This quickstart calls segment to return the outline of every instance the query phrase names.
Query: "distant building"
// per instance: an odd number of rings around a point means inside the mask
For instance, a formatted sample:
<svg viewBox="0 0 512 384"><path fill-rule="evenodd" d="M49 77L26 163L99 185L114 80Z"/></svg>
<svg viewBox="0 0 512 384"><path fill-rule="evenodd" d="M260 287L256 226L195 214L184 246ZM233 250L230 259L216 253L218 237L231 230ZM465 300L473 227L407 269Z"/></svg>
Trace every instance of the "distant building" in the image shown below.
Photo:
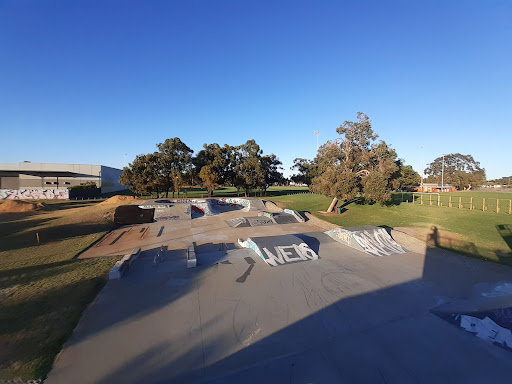
<svg viewBox="0 0 512 384"><path fill-rule="evenodd" d="M446 184L442 185L433 183L423 183L423 185L412 187L409 189L413 192L439 193L440 192L453 192L457 191L456 187L450 184Z"/></svg>
<svg viewBox="0 0 512 384"><path fill-rule="evenodd" d="M119 184L119 180L122 170L102 165L75 164L38 163L26 162L18 163L0 163L0 190L66 190L70 187L90 182L96 183L97 187L101 189L101 193L113 192L126 189L124 185Z"/></svg>

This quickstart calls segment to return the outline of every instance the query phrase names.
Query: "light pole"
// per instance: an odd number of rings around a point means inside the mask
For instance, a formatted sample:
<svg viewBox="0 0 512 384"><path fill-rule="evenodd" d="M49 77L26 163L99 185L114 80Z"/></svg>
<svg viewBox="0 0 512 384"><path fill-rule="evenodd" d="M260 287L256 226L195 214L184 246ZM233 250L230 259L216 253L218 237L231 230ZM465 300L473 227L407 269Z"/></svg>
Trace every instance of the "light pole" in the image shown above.
<svg viewBox="0 0 512 384"><path fill-rule="evenodd" d="M443 155L442 166L442 185L441 192L445 191L444 190L444 169L445 155Z"/></svg>
<svg viewBox="0 0 512 384"><path fill-rule="evenodd" d="M317 152L319 148L319 138L320 132L318 131L314 131L314 133L317 137Z"/></svg>
<svg viewBox="0 0 512 384"><path fill-rule="evenodd" d="M422 192L424 192L423 188L424 170L424 162L423 145L421 145L421 151L422 161L421 178L421 186L420 188Z"/></svg>

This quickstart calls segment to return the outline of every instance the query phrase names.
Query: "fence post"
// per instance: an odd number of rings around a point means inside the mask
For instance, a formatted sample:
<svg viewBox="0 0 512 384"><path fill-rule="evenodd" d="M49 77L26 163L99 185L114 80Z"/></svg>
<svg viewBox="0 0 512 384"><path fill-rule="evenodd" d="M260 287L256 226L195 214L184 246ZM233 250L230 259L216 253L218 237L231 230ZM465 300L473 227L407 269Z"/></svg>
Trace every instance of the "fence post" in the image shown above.
<svg viewBox="0 0 512 384"><path fill-rule="evenodd" d="M483 208L483 212L485 212L485 200L487 199L483 198L483 204L482 202Z"/></svg>
<svg viewBox="0 0 512 384"><path fill-rule="evenodd" d="M509 215L512 215L512 199L510 200L509 201Z"/></svg>
<svg viewBox="0 0 512 384"><path fill-rule="evenodd" d="M415 196L413 192L412 200L413 206L415 203Z"/></svg>
<svg viewBox="0 0 512 384"><path fill-rule="evenodd" d="M452 208L452 197L450 194L449 199L449 208Z"/></svg>
<svg viewBox="0 0 512 384"><path fill-rule="evenodd" d="M420 195L420 205L423 205L423 195Z"/></svg>
<svg viewBox="0 0 512 384"><path fill-rule="evenodd" d="M429 195L429 205L432 206L432 195Z"/></svg>
<svg viewBox="0 0 512 384"><path fill-rule="evenodd" d="M470 210L473 210L474 209L473 204L473 197L471 197L470 200Z"/></svg>
<svg viewBox="0 0 512 384"><path fill-rule="evenodd" d="M497 198L497 204L496 213L498 213L499 215L500 211L499 198L498 200Z"/></svg>
<svg viewBox="0 0 512 384"><path fill-rule="evenodd" d="M462 197L459 197L459 209L462 209Z"/></svg>

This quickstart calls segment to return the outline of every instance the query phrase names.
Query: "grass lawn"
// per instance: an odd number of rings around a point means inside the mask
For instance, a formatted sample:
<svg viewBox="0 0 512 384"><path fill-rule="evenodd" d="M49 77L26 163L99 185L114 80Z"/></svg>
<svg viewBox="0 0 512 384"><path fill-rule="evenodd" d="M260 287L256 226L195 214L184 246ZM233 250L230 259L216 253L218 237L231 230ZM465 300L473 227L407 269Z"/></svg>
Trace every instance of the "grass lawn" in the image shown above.
<svg viewBox="0 0 512 384"><path fill-rule="evenodd" d="M324 214L319 212L327 209L332 200L324 196L313 194L281 196L271 198L279 205L300 211L308 211L318 217L337 225L346 227L364 225L370 225L396 227L408 227L412 229L411 234L423 240L428 240L428 236L433 234L435 226L438 235L437 246L473 257L495 261L505 264L512 265L512 216L505 213L498 214L490 212L423 205L408 203L400 203L401 193L394 196L396 203L388 206L374 205L360 205L353 203L343 207L343 214ZM339 201L338 206L344 205Z"/></svg>
<svg viewBox="0 0 512 384"><path fill-rule="evenodd" d="M96 206L97 202L44 201L46 210L23 213L0 213L0 380L18 378L27 379L44 378L51 367L54 358L75 327L83 311L105 284L108 271L119 257L109 257L85 260L79 260L74 257L92 244L113 228L111 217L112 206ZM40 234L40 245L37 245L36 233Z"/></svg>
<svg viewBox="0 0 512 384"><path fill-rule="evenodd" d="M279 196L308 191L307 187L284 186L282 187L268 187L266 194L263 191L255 190L250 193L250 197ZM187 187L182 189L179 195L175 193L175 198L206 198L208 194L206 189L197 187ZM213 192L213 197L244 197L244 192L242 191L237 192L236 187L220 187ZM154 194L141 196L144 198L151 199L156 197L156 193L152 193ZM116 194L114 193L109 193L106 198ZM172 192L169 192L169 198L172 198ZM130 191L122 193L124 194L131 193Z"/></svg>

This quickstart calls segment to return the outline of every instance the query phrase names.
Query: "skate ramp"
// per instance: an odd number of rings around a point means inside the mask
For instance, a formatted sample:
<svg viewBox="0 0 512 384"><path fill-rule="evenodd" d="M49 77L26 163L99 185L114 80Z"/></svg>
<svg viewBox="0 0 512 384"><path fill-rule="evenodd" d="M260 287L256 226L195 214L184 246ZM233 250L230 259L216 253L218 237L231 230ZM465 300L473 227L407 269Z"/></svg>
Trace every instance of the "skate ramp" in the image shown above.
<svg viewBox="0 0 512 384"><path fill-rule="evenodd" d="M338 242L374 256L387 256L393 254L401 254L406 252L388 233L384 228L373 226L361 226L357 227L337 228L324 232Z"/></svg>
<svg viewBox="0 0 512 384"><path fill-rule="evenodd" d="M244 248L249 248L251 249L270 266L274 267L286 264L301 262L305 261L318 260L318 256L300 237L293 235L282 235L280 236L255 237L244 240L240 239L239 244Z"/></svg>
<svg viewBox="0 0 512 384"><path fill-rule="evenodd" d="M262 226L275 225L276 223L273 218L264 216L257 216L255 217L242 217L228 220L224 221L232 228L247 227L257 227Z"/></svg>
<svg viewBox="0 0 512 384"><path fill-rule="evenodd" d="M122 205L115 208L114 219L114 223L122 225L127 225L149 223L153 222L154 220L155 209L143 209L138 206L134 205Z"/></svg>
<svg viewBox="0 0 512 384"><path fill-rule="evenodd" d="M155 212L154 217L155 221L172 220L189 220L192 218L191 213L191 204L187 203L170 203L165 200L156 200L144 204L139 206L140 208L145 209L154 209Z"/></svg>
<svg viewBox="0 0 512 384"><path fill-rule="evenodd" d="M476 285L472 295L469 299L457 300L443 304L431 310L431 312L443 319L473 334L482 339L490 342L506 349L512 352L512 281L490 285L488 284L480 284Z"/></svg>

